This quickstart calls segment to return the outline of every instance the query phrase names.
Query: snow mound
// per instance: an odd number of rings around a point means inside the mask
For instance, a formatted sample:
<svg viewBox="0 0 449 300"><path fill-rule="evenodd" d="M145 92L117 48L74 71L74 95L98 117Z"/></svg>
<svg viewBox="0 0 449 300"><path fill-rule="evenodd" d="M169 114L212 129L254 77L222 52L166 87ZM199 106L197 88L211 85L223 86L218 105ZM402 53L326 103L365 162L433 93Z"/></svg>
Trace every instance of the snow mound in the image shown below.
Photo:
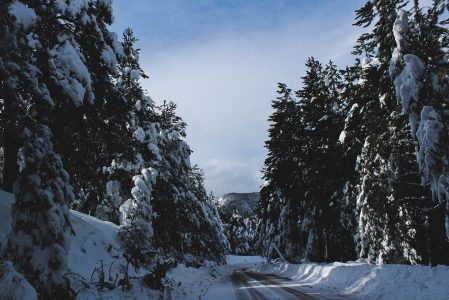
<svg viewBox="0 0 449 300"><path fill-rule="evenodd" d="M353 262L349 263L337 263L327 264L286 264L282 263L274 264L259 264L254 270L263 273L273 273L297 281L299 285L308 286L311 288L319 290L332 290L342 296L351 296L363 299L419 300L424 299L428 299L439 300L448 299L449 291L449 266L443 266L431 267L419 265L412 266L408 265L371 265L364 263Z"/></svg>
<svg viewBox="0 0 449 300"><path fill-rule="evenodd" d="M109 275L109 268L111 269L110 273L114 278L118 274L122 275L127 262L122 255L122 252L117 238L118 226L112 223L103 221L76 211L71 211L72 223L76 235L72 237L68 261L69 270L82 276L86 279L90 279L95 267L99 267L103 263L106 274ZM130 269L131 273L134 270Z"/></svg>
<svg viewBox="0 0 449 300"><path fill-rule="evenodd" d="M25 278L19 273L15 270L11 262L0 262L0 299L24 299L31 300L38 299L37 294L35 290Z"/></svg>
<svg viewBox="0 0 449 300"><path fill-rule="evenodd" d="M138 280L133 280L131 290L125 291L118 287L110 291L104 290L99 292L95 284L99 279L100 272L94 270L99 270L102 265L105 276L105 280L112 282L120 279L124 276L127 264L122 252L117 236L119 226L112 223L103 221L73 210L70 213L73 229L75 233L71 238L70 249L68 255L69 278L81 279L90 286L87 288L80 288L77 299L98 299L102 297L106 299L153 299L159 295L159 292L140 286ZM10 229L11 223L11 206L14 201L14 195L0 191L0 237L0 245L5 240ZM136 278L141 277L148 272L142 268L137 272L131 265L129 268L129 276ZM9 272L13 276L21 274L14 271L16 273ZM17 298L20 299L29 299L27 298Z"/></svg>

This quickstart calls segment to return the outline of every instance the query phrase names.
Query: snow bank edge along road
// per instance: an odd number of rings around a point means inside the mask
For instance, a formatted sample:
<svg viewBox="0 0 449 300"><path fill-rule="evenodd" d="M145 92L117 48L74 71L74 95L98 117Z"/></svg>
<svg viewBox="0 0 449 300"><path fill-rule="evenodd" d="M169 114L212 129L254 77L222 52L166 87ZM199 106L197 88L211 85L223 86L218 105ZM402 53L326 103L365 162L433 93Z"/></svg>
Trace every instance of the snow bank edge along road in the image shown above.
<svg viewBox="0 0 449 300"><path fill-rule="evenodd" d="M408 265L371 265L366 263L356 262L340 263L339 262L327 264L287 264L283 263L269 264L260 264L255 267L253 271L264 273L273 273L280 276L287 277L302 284L322 289L334 289L338 294L359 297L366 299L419 300L427 299L438 300L449 300L449 266L443 266L432 267L419 265L412 266Z"/></svg>

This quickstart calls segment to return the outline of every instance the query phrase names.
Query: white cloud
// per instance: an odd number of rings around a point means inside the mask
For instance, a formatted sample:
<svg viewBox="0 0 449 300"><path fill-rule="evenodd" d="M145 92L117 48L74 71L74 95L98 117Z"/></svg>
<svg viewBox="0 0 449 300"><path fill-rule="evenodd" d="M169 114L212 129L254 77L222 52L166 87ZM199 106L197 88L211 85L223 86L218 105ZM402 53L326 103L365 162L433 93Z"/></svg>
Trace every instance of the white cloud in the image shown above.
<svg viewBox="0 0 449 300"><path fill-rule="evenodd" d="M261 183L260 180L260 167L263 162L256 159L245 161L238 160L236 161L212 159L204 161L202 165L206 170L206 180L205 184L208 186L215 187L214 192L217 197L229 192L252 192L257 191Z"/></svg>
<svg viewBox="0 0 449 300"><path fill-rule="evenodd" d="M309 26L314 22L307 19L300 22L293 22L267 32L252 32L239 35L221 35L201 43L189 44L177 49L161 53L151 57L142 56L144 69L148 71L151 79L144 83L151 96L159 103L165 99L178 102L179 113L188 124L188 141L194 151L192 160L205 170L206 177L206 187L218 194L237 191L257 191L261 183L260 173L265 155L264 142L267 138L268 118L271 113L271 100L276 97L276 82L286 82L293 90L300 87L300 78L304 73L304 64L307 57L314 56L324 62L332 59L342 64L351 62L349 54L358 35L351 26L351 18L347 18L342 26L326 23Z"/></svg>

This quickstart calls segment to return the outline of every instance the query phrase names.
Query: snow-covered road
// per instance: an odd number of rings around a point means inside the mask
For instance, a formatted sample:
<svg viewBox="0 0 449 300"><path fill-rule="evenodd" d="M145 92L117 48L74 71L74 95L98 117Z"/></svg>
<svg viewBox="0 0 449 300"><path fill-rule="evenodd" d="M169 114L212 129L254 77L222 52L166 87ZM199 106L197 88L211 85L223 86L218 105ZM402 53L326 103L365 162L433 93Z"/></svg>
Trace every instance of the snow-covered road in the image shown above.
<svg viewBox="0 0 449 300"><path fill-rule="evenodd" d="M340 300L349 298L339 296L324 292L318 292L309 286L305 286L289 279L272 274L263 274L243 269L234 272L229 276L225 277L220 283L211 288L204 298L206 300L226 300L230 299L243 300L293 299L314 300L322 299L333 300Z"/></svg>

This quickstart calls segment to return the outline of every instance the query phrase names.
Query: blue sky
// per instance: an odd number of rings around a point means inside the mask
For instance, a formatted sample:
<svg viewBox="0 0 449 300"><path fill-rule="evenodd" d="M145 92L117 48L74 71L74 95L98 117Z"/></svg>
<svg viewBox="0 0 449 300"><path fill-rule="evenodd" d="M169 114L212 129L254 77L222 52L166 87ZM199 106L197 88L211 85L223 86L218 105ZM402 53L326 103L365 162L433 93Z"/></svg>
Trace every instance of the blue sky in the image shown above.
<svg viewBox="0 0 449 300"><path fill-rule="evenodd" d="M213 0L115 0L113 5L115 21L111 29L120 35L126 27L132 28L139 40L138 45L141 50L141 64L151 78L142 82L149 95L157 102L171 100L177 103L180 116L188 123L187 140L193 150L192 161L206 171L206 188L218 195L229 192L246 192L257 191L262 183L260 171L266 154L264 146L269 125L267 119L271 112L271 101L276 95L276 82L285 82L294 90L299 88L306 58L313 55L324 63L331 59L341 67L354 61L350 53L360 30L351 26L355 15L354 10L363 5L363 0L243 0L239 1Z"/></svg>

